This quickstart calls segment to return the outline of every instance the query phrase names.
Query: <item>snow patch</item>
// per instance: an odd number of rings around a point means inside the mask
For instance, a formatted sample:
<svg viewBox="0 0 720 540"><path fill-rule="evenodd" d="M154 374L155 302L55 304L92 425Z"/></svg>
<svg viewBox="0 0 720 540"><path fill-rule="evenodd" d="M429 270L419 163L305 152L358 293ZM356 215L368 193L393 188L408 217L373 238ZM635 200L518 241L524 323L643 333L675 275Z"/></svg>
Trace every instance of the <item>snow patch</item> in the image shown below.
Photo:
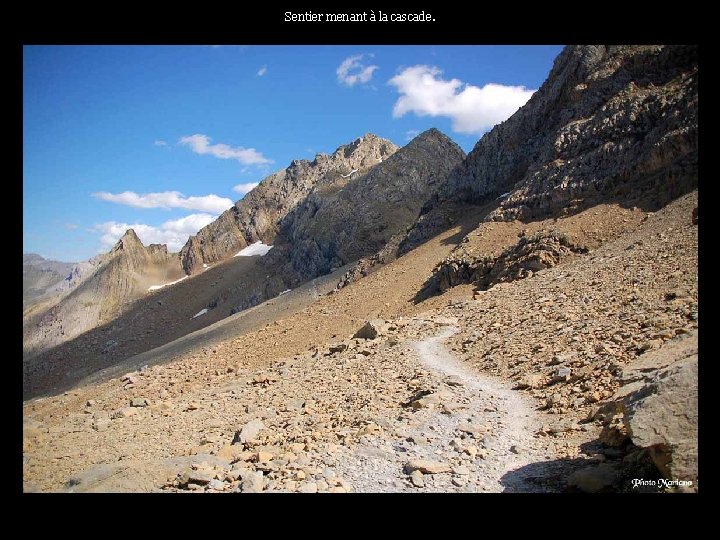
<svg viewBox="0 0 720 540"><path fill-rule="evenodd" d="M266 255L273 246L271 245L265 245L262 241L258 241L244 248L237 253L234 257L241 256L262 256Z"/></svg>
<svg viewBox="0 0 720 540"><path fill-rule="evenodd" d="M507 192L502 194L496 199L502 199L508 197L511 193L512 192Z"/></svg>
<svg viewBox="0 0 720 540"><path fill-rule="evenodd" d="M205 314L206 312L207 314L208 310L209 309L205 308L201 310L197 313L197 314L193 316L193 319Z"/></svg>
<svg viewBox="0 0 720 540"><path fill-rule="evenodd" d="M149 287L147 291L152 291L161 289L164 287L173 285L182 281L188 277L187 275L175 281L160 285L154 285Z"/></svg>
<svg viewBox="0 0 720 540"><path fill-rule="evenodd" d="M290 292L291 292L291 289L287 289L283 291L277 296L281 296Z"/></svg>
<svg viewBox="0 0 720 540"><path fill-rule="evenodd" d="M208 268L208 265L205 263L203 263L203 268Z"/></svg>
<svg viewBox="0 0 720 540"><path fill-rule="evenodd" d="M346 175L341 175L342 178L349 178L350 176L358 171L358 169L353 169L351 172Z"/></svg>

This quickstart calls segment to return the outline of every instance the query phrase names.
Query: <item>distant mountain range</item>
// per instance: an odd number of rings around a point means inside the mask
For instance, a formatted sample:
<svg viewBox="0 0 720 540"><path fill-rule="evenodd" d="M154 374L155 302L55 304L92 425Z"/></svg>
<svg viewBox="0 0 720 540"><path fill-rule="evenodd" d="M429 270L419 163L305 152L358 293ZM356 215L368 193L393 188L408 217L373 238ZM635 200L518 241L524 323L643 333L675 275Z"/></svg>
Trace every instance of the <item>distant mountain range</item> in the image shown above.
<svg viewBox="0 0 720 540"><path fill-rule="evenodd" d="M55 261L46 259L37 254L30 253L28 254L23 254L23 309L32 305L63 281L68 279L75 263Z"/></svg>

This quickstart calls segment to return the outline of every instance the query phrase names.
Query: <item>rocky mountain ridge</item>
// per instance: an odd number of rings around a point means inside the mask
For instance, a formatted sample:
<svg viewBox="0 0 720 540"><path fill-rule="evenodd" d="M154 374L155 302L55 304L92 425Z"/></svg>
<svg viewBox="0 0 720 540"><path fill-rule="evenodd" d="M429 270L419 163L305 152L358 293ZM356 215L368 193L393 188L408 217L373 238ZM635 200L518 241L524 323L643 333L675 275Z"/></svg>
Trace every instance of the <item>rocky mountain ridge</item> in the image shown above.
<svg viewBox="0 0 720 540"><path fill-rule="evenodd" d="M227 308L231 314L247 309L307 281L381 250L395 235L403 235L416 219L424 202L432 191L464 158L463 150L435 128L419 135L407 145L375 164L369 168L344 177L336 168L327 170L308 191L304 198L274 226L275 234L271 241L275 247L258 261L267 276L260 287L248 288L241 284L219 296L216 305L221 306L225 297L232 296L237 304ZM368 155L362 149L366 145L373 149L386 143L370 134L350 145L343 146L335 155L344 164L342 156ZM225 227L222 216L217 222L217 227ZM304 161L306 167L313 171L312 165ZM366 156L360 163L368 163ZM208 231L216 225L210 224Z"/></svg>
<svg viewBox="0 0 720 540"><path fill-rule="evenodd" d="M189 274L195 273L204 264L211 264L228 257L258 240L271 245L278 231L279 223L314 189L327 192L340 189L352 179L391 156L398 148L390 141L367 133L351 143L338 147L333 154L318 154L314 160L295 160L286 168L267 177L215 221L202 229L195 235L190 237L180 253L183 269Z"/></svg>
<svg viewBox="0 0 720 540"><path fill-rule="evenodd" d="M136 317L152 317L154 321L146 321L145 328L155 328L153 346L177 338L184 327L188 332L259 304L301 284L382 248L393 235L403 234L416 218L431 189L465 156L460 148L437 130L430 130L402 149L370 133L328 155L319 154L314 161L296 160L285 171L272 175L224 215L190 239L180 256L167 253L165 246L143 246L133 231L129 231L108 254L98 257L98 266L79 292L66 295L59 303L26 321L26 358L85 333L77 342L53 350L35 363L51 364L68 355L102 354L104 363L118 359L116 330L113 326L145 332L137 327ZM214 264L203 263L190 280L172 286L192 295L193 313L186 316L184 305L168 311L163 302L177 303L177 294L159 294L155 287L185 277L180 267L181 262L209 260L220 257ZM248 237L275 245L263 257L232 257ZM137 346L151 341L131 337L133 354L145 351ZM76 315L77 305L84 306L82 321ZM129 307L149 293L142 306ZM162 268L171 272L152 279ZM237 215L244 216L239 225L235 220ZM198 260L192 253L205 253ZM52 379L52 373L45 373L44 379ZM163 320L159 330L156 318ZM192 316L202 312L202 319ZM120 317L127 312L130 319Z"/></svg>
<svg viewBox="0 0 720 540"><path fill-rule="evenodd" d="M423 209L423 213L401 249L405 252L451 222L447 208L458 203L481 203L498 200L498 208L486 215L488 220L533 220L557 213L568 214L612 198L654 210L697 186L697 125L698 119L697 46L598 46L567 46L556 59L547 80L523 107L480 139L463 164L436 191Z"/></svg>

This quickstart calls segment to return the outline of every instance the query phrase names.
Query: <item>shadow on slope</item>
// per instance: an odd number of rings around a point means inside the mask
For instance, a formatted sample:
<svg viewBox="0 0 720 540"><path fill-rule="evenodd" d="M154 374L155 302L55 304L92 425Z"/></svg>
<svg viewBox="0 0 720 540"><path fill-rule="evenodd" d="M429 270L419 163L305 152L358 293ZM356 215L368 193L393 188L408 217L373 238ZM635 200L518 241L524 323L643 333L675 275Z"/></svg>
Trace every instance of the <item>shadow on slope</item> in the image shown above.
<svg viewBox="0 0 720 540"><path fill-rule="evenodd" d="M648 456L648 451L631 447L626 450L630 453L605 446L596 439L579 445L583 455L600 455L602 460L585 457L555 459L531 463L508 472L499 481L507 493L550 492L583 493L656 493L660 490L653 485L633 486L633 479L659 480L661 475Z"/></svg>
<svg viewBox="0 0 720 540"><path fill-rule="evenodd" d="M23 395L26 399L50 392L66 390L74 385L77 381L93 372L110 366L128 357L164 344L228 316L238 297L248 290L254 290L265 282L264 269L258 269L257 257L238 257L217 265L192 278L148 294L133 302L123 314L110 322L87 331L70 340L30 358L23 359ZM209 310L201 316L193 317L204 309Z"/></svg>

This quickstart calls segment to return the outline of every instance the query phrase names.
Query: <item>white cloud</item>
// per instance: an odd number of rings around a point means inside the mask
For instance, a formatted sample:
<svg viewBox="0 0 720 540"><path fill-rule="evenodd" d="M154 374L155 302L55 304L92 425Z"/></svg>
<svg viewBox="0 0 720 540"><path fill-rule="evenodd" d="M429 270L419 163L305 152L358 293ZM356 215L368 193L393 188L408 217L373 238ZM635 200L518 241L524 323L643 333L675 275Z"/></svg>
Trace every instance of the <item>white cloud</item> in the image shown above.
<svg viewBox="0 0 720 540"><path fill-rule="evenodd" d="M405 132L406 140L410 141L415 138L420 133L419 131L414 129L411 129Z"/></svg>
<svg viewBox="0 0 720 540"><path fill-rule="evenodd" d="M231 189L236 192L241 194L245 194L247 193L253 189L258 185L258 183L254 183L250 182L251 183L243 183L236 185Z"/></svg>
<svg viewBox="0 0 720 540"><path fill-rule="evenodd" d="M489 82L483 88L464 83L457 79L445 80L440 77L442 72L438 67L423 65L416 65L403 70L388 82L396 87L400 95L393 108L393 116L397 118L411 112L421 116L443 116L451 118L453 130L460 133L479 134L505 120L526 103L535 90L530 90L523 86L506 86Z"/></svg>
<svg viewBox="0 0 720 540"><path fill-rule="evenodd" d="M259 152L253 148L233 147L223 143L215 144L210 144L211 138L203 134L193 134L195 135L183 137L179 140L178 144L190 146L193 152L200 154L209 154L220 159L235 159L246 165L259 165L273 163L273 161L264 157L261 152Z"/></svg>
<svg viewBox="0 0 720 540"><path fill-rule="evenodd" d="M336 71L338 82L347 86L351 87L358 83L367 84L372 78L374 71L380 68L376 65L367 65L362 61L366 57L373 58L372 54L366 55L361 54L347 57L339 66Z"/></svg>
<svg viewBox="0 0 720 540"><path fill-rule="evenodd" d="M267 66L263 66L258 70L257 75L261 77L265 75L267 72Z"/></svg>
<svg viewBox="0 0 720 540"><path fill-rule="evenodd" d="M191 214L182 218L167 221L157 227L139 223L130 224L126 223L111 221L95 225L92 231L101 233L100 241L102 246L100 251L107 251L115 245L128 229L133 228L144 245L155 243L166 244L170 252L178 252L186 242L189 236L197 233L200 229L213 221L216 217L209 214Z"/></svg>
<svg viewBox="0 0 720 540"><path fill-rule="evenodd" d="M91 194L96 198L102 200L139 208L181 208L206 212L219 213L233 206L233 201L227 198L220 197L214 194L203 196L195 196L185 197L182 193L175 191L141 194L130 191L119 193L99 192Z"/></svg>
<svg viewBox="0 0 720 540"><path fill-rule="evenodd" d="M164 147L168 147L168 143L164 140L161 140L159 139L154 141L154 145L157 146Z"/></svg>

